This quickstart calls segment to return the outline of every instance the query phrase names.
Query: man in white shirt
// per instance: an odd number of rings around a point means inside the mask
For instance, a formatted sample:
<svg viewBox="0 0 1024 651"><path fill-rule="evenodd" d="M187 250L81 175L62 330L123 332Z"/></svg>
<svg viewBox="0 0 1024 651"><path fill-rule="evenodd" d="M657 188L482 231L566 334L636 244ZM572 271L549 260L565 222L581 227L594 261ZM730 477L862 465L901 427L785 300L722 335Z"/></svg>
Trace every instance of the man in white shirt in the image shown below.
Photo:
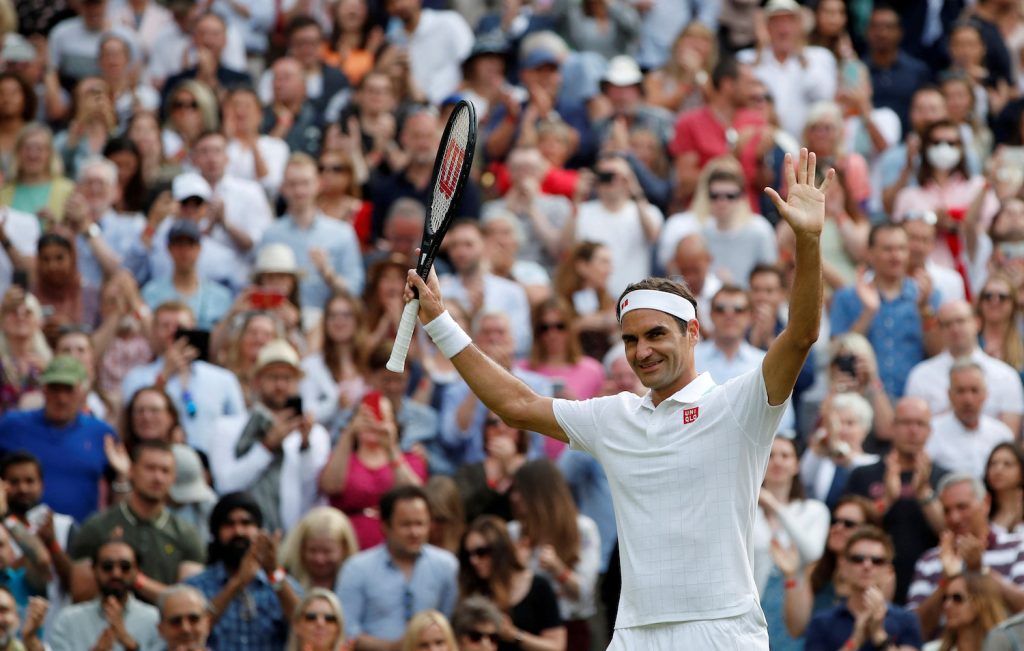
<svg viewBox="0 0 1024 651"><path fill-rule="evenodd" d="M832 53L825 48L814 46L803 46L804 31L800 5L794 0L770 0L764 9L769 39L768 47L761 50L749 49L739 52L737 58L740 62L749 64L753 67L755 75L765 83L775 101L776 112L783 129L793 137L801 138L809 107L817 101L831 101L835 97L837 82L837 63Z"/></svg>
<svg viewBox="0 0 1024 651"><path fill-rule="evenodd" d="M986 415L1003 421L1013 433L1019 432L1024 412L1024 387L1017 371L1004 362L985 353L977 344L978 328L971 305L961 300L946 302L937 312L938 325L944 348L943 352L917 364L911 371L906 384L905 395L921 397L927 401L932 414L937 416L949 411L951 404L949 393L949 373L956 359L968 358L982 369L985 384L988 389L983 411Z"/></svg>
<svg viewBox="0 0 1024 651"><path fill-rule="evenodd" d="M968 473L979 479L983 478L988 458L993 448L1000 443L1014 440L1014 434L1004 423L981 412L987 394L986 381L982 367L970 358L957 358L948 372L949 389L948 394L952 410L932 418L932 434L925 448L934 462L952 471Z"/></svg>
<svg viewBox="0 0 1024 651"><path fill-rule="evenodd" d="M698 375L692 353L700 337L693 297L683 284L653 277L629 286L618 301L618 314L628 360L649 393L642 397L626 393L584 401L541 398L480 352L444 309L437 280L431 277L429 286L412 272L408 278L420 297L420 318L427 332L483 403L510 426L536 431L592 454L606 469L616 511L622 562L622 591L611 650L768 649L768 637L751 570L749 544L756 505L773 437L800 369L818 335L822 296L820 235L824 222L824 191L835 174L830 170L821 188L814 188L815 156L802 149L798 164L786 155L787 204L771 189L766 191L796 235L795 271L787 329L773 342L761 367L718 387L708 373Z"/></svg>
<svg viewBox="0 0 1024 651"><path fill-rule="evenodd" d="M389 14L401 23L400 33L388 36L407 42L408 60L412 74L417 84L426 94L431 104L438 105L446 97L455 91L462 79L461 62L468 57L474 42L473 32L462 17L454 11L422 9L422 0L387 0L386 7Z"/></svg>
<svg viewBox="0 0 1024 651"><path fill-rule="evenodd" d="M222 418L217 424L219 435L210 442L210 464L216 487L221 494L238 491L248 492L259 505L269 530L289 530L316 502L319 476L331 451L330 437L322 425L315 423L310 413L296 412L288 399L299 395L299 381L303 374L298 354L286 340L278 339L269 342L260 349L253 372L254 405L249 413Z"/></svg>
<svg viewBox="0 0 1024 651"><path fill-rule="evenodd" d="M903 214L902 221L908 239L908 275L916 276L923 271L930 279L933 287L939 294L941 304L953 300L963 301L965 297L964 279L952 268L936 264L931 258L937 242L936 216L934 212L926 211L917 211Z"/></svg>
<svg viewBox="0 0 1024 651"><path fill-rule="evenodd" d="M33 262L40 233L39 219L34 215L16 210L8 206L0 208L0 295L4 294L10 286L16 269L27 269L29 264Z"/></svg>

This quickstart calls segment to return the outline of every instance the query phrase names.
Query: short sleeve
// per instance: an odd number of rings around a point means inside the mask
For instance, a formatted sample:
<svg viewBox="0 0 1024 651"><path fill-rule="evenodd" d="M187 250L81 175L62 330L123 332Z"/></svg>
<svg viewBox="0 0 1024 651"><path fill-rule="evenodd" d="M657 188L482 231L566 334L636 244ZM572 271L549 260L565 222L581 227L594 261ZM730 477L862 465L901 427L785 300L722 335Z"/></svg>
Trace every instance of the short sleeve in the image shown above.
<svg viewBox="0 0 1024 651"><path fill-rule="evenodd" d="M732 414L747 437L757 444L769 446L786 411L790 397L778 405L770 406L761 363L753 369L725 383L722 390L726 392L728 404L732 406Z"/></svg>
<svg viewBox="0 0 1024 651"><path fill-rule="evenodd" d="M599 431L598 424L601 420L599 414L603 407L609 404L616 397L605 397L582 401L559 399L553 400L553 410L555 417L563 431L567 434L572 449L583 450L593 454Z"/></svg>

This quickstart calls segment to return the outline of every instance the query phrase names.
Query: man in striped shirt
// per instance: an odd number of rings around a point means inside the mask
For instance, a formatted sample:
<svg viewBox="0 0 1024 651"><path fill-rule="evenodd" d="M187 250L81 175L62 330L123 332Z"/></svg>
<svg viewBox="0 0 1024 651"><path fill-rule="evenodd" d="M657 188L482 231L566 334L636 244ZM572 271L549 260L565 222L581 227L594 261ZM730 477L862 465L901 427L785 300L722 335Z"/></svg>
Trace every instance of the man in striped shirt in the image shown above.
<svg viewBox="0 0 1024 651"><path fill-rule="evenodd" d="M943 508L946 527L940 538L940 545L925 552L916 564L915 576L908 593L908 605L917 611L924 639L931 639L937 634L947 584L950 579L965 572L987 574L996 580L1007 609L1011 612L1024 611L1024 537L993 531L988 520L990 499L983 485L977 478L965 473L952 473L943 478L938 487L939 498Z"/></svg>

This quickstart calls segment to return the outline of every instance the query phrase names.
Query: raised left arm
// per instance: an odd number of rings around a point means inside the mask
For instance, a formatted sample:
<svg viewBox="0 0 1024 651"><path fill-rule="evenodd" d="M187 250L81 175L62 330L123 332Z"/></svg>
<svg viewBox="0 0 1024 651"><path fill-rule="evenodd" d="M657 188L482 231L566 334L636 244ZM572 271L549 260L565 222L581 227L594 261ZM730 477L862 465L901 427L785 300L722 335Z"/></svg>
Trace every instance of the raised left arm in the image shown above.
<svg viewBox="0 0 1024 651"><path fill-rule="evenodd" d="M822 306L822 267L820 238L825 216L825 192L835 173L831 168L818 188L814 186L816 162L815 154L801 148L799 160L795 162L790 154L786 155L784 169L789 190L787 200L783 201L776 191L770 188L764 189L795 234L795 271L787 326L770 347L761 365L770 405L782 404L791 393L810 349L818 337Z"/></svg>

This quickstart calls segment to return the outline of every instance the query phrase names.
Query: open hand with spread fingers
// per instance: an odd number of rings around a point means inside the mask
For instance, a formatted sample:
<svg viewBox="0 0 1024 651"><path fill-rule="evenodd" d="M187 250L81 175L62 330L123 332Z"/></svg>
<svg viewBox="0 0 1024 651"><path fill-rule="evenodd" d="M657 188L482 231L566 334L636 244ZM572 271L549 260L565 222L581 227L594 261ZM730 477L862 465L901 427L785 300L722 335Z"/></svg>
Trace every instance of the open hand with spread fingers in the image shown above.
<svg viewBox="0 0 1024 651"><path fill-rule="evenodd" d="M785 161L783 166L788 193L785 202L773 188L765 188L765 192L771 199L781 215L798 236L805 234L818 235L822 232L825 216L825 194L835 175L835 170L830 168L820 186L815 188L816 168L816 155L802 147L798 160L794 162L792 154L786 154Z"/></svg>

